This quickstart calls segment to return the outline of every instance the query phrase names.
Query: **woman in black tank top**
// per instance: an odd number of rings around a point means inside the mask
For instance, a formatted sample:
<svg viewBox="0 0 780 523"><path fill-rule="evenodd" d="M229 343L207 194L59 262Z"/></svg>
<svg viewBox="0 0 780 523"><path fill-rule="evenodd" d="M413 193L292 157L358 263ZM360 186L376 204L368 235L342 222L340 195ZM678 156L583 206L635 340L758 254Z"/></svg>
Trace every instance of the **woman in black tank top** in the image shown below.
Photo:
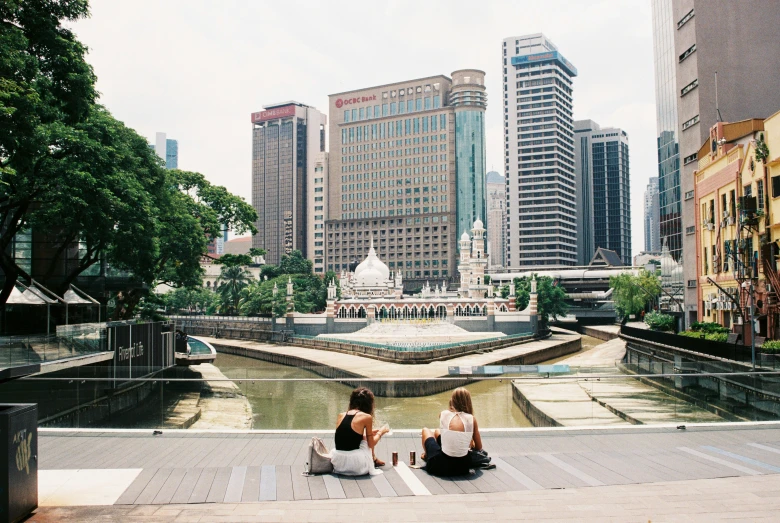
<svg viewBox="0 0 780 523"><path fill-rule="evenodd" d="M358 449L362 441L366 440L376 466L383 466L385 463L375 458L374 448L381 438L389 429L385 428L373 430L374 395L370 390L364 387L359 387L353 391L350 397L349 410L339 415L335 436L335 446L338 451L352 451Z"/></svg>

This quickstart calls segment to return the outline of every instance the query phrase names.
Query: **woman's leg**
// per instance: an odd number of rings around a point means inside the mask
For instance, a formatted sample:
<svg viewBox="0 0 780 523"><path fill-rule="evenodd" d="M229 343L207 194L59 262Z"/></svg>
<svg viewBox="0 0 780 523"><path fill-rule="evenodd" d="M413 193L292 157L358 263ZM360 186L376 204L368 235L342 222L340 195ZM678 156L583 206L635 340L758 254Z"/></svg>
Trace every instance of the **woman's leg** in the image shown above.
<svg viewBox="0 0 780 523"><path fill-rule="evenodd" d="M433 431L427 428L422 428L421 439L423 449L423 453L421 455L421 459L425 460L426 457L425 452L425 443L427 439L433 437L435 438L435 434L439 430Z"/></svg>

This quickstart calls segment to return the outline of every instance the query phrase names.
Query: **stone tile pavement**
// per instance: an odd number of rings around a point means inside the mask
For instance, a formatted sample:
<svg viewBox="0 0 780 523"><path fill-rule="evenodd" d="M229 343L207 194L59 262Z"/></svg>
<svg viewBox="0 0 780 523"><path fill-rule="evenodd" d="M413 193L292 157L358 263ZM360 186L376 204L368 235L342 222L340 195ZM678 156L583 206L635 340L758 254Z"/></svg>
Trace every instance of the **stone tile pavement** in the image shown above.
<svg viewBox="0 0 780 523"><path fill-rule="evenodd" d="M484 430L483 441L498 468L449 479L436 478L406 465L410 451L421 452L419 437L415 431L397 431L381 441L376 454L388 463L393 450L402 458L398 467L385 466L383 475L357 478L334 475L301 476L310 432L164 430L160 436L146 430L41 430L39 439L40 509L33 521L130 519L143 516L153 520L220 521L340 521L358 514L377 521L408 521L502 519L602 520L655 521L737 517L747 513L753 520L780 508L780 422L689 424L682 430L673 425L535 429ZM332 447L332 431L318 433Z"/></svg>
<svg viewBox="0 0 780 523"><path fill-rule="evenodd" d="M664 482L646 484L572 488L563 490L523 491L446 495L431 497L410 497L277 502L200 504L196 505L68 507L40 508L28 521L32 523L68 520L90 522L107 521L146 522L337 522L361 520L377 522L462 521L514 521L649 522L776 521L780 505L780 482L777 475L767 475Z"/></svg>

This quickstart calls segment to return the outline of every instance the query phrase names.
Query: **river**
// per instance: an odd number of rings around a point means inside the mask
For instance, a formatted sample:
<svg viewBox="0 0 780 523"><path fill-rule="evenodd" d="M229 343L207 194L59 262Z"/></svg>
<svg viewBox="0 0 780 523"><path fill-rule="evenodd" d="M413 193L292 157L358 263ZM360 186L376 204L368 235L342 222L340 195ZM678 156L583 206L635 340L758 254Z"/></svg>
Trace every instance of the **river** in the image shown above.
<svg viewBox="0 0 780 523"><path fill-rule="evenodd" d="M351 387L337 382L315 381L256 381L238 383L253 408L253 429L301 430L306 429L328 429L334 426L337 414L347 409ZM513 401L510 380L489 380L472 383L465 387L471 391L475 415L481 427L486 428L531 427L530 423ZM429 396L410 398L376 398L375 417L378 427L387 422L391 428L406 429L418 429L424 426L436 427L439 412L447 408L451 391ZM224 375L232 379L253 378L257 380L287 378L321 378L314 373L306 370L244 357L220 353L214 363ZM583 350L587 350L603 342L583 335Z"/></svg>

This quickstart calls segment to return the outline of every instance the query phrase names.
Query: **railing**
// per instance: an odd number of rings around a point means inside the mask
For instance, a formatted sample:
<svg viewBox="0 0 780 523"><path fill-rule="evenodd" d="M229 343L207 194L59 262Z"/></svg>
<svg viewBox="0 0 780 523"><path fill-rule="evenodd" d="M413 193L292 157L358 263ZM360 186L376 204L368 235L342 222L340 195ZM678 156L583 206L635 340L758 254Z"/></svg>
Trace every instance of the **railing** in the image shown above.
<svg viewBox="0 0 780 523"><path fill-rule="evenodd" d="M740 362L750 362L752 358L752 352L750 347L739 344L733 344L661 332L624 326L620 328L623 335L677 348L719 358ZM773 367L774 357L766 359Z"/></svg>
<svg viewBox="0 0 780 523"><path fill-rule="evenodd" d="M269 317L247 316L209 315L200 315L196 314L194 315L168 315L167 317L173 320L202 321L236 322L263 323L273 323L274 319Z"/></svg>

